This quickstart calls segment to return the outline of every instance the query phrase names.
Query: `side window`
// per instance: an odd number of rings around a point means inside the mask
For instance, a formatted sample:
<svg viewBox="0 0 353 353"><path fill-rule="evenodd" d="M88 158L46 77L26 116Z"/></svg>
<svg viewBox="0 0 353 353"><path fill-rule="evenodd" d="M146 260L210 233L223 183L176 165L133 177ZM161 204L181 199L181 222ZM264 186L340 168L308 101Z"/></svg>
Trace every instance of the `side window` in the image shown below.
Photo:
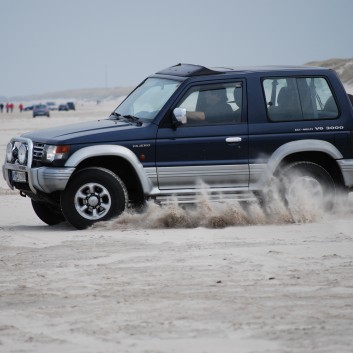
<svg viewBox="0 0 353 353"><path fill-rule="evenodd" d="M187 112L187 122L186 126L191 125L199 125L240 123L241 121L242 103L243 97L242 82L233 82L235 83L223 84L201 85L193 87L188 90L177 106L178 107L185 108Z"/></svg>
<svg viewBox="0 0 353 353"><path fill-rule="evenodd" d="M290 121L303 120L326 119L332 119L338 117L338 109L331 90L325 78L319 77L308 77L304 78L273 78L264 80L263 85L267 107L268 116L271 121Z"/></svg>

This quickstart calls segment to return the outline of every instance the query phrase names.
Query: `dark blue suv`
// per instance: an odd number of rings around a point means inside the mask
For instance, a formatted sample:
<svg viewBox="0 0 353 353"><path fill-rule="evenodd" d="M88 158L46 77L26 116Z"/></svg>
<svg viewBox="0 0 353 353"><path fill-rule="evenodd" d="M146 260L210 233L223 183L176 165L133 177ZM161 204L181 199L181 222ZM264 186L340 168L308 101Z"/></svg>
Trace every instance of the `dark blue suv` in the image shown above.
<svg viewBox="0 0 353 353"><path fill-rule="evenodd" d="M196 65L178 64L148 77L125 99L107 119L28 133L12 139L7 146L3 174L9 186L19 190L22 196L30 196L35 213L49 226L66 220L76 228L82 229L96 222L109 219L120 214L128 207L141 204L147 199L154 199L161 203L166 202L173 196L180 203L194 203L207 184L207 191L212 199L250 200L256 197L263 198L274 177L290 185L283 198L305 186L318 196L325 207L331 207L337 193L348 191L353 185L353 110L349 98L335 72L328 69L310 67L208 68Z"/></svg>

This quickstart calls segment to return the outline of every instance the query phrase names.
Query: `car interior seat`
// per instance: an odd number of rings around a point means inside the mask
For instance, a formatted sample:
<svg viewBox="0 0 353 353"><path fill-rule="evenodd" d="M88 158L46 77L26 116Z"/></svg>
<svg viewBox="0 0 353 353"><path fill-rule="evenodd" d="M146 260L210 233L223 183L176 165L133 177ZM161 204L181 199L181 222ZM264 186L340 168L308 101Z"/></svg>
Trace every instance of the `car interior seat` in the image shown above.
<svg viewBox="0 0 353 353"><path fill-rule="evenodd" d="M301 110L298 95L297 97L297 92L293 90L288 87L282 87L280 91L279 92L277 99L278 108L278 112L281 116L287 118L284 120L293 120L298 119L298 116L302 117L301 116Z"/></svg>

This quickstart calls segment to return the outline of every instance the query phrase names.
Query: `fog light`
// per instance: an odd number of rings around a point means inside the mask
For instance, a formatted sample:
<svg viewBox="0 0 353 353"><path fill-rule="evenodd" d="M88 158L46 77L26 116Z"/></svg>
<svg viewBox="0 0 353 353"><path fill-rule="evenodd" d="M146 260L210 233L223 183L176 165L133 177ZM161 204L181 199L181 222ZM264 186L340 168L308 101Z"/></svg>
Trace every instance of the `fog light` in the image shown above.
<svg viewBox="0 0 353 353"><path fill-rule="evenodd" d="M27 146L25 144L21 144L18 151L18 160L20 164L25 164L25 163L27 160Z"/></svg>
<svg viewBox="0 0 353 353"><path fill-rule="evenodd" d="M13 147L12 143L8 143L6 149L6 158L7 162L12 162L13 156Z"/></svg>

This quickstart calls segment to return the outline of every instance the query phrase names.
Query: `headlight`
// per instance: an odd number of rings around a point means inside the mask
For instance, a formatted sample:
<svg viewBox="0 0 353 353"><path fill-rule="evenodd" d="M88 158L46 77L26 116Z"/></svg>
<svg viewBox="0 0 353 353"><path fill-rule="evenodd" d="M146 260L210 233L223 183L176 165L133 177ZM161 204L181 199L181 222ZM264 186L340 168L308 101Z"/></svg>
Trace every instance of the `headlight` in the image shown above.
<svg viewBox="0 0 353 353"><path fill-rule="evenodd" d="M25 144L21 144L18 150L18 160L20 164L25 164L25 163L27 160L28 150L26 145Z"/></svg>
<svg viewBox="0 0 353 353"><path fill-rule="evenodd" d="M52 162L55 160L61 159L60 160L68 158L68 155L70 150L69 146L65 145L61 146L47 145L45 147L45 151L44 160L48 162Z"/></svg>
<svg viewBox="0 0 353 353"><path fill-rule="evenodd" d="M13 147L12 143L8 143L6 149L6 158L7 162L11 162L13 158Z"/></svg>

